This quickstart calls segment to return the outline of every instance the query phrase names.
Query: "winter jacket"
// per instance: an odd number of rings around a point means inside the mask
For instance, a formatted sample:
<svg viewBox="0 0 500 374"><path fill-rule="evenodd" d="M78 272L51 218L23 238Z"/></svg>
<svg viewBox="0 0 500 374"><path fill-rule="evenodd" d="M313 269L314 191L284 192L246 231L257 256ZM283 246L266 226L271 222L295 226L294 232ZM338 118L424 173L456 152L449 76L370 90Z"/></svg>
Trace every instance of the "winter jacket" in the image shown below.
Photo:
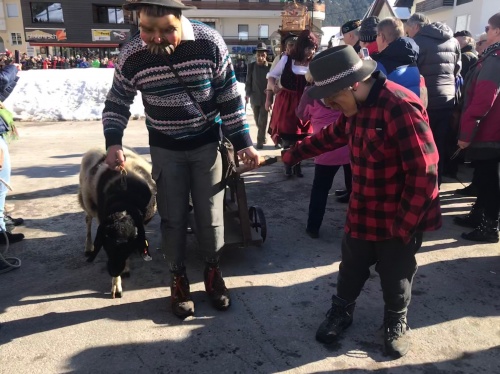
<svg viewBox="0 0 500 374"><path fill-rule="evenodd" d="M432 110L441 109L452 109L455 103L455 77L458 73L460 68L459 62L461 57L459 42L454 38L452 30L446 25L439 22L435 22L424 26L421 29L413 38L420 50L417 62L420 72L424 76L428 92L428 96L429 102L428 109Z"/></svg>
<svg viewBox="0 0 500 374"><path fill-rule="evenodd" d="M476 63L478 59L478 55L476 50L475 50L473 46L469 45L468 45L461 49L461 58L462 68L460 73L463 78L465 78L472 65Z"/></svg>
<svg viewBox="0 0 500 374"><path fill-rule="evenodd" d="M265 65L259 65L255 62L251 62L248 66L248 70L246 78L245 89L246 97L250 97L251 105L256 106L264 106L266 99L266 95L265 91L268 83L266 76L270 69L270 64L266 63Z"/></svg>
<svg viewBox="0 0 500 374"><path fill-rule="evenodd" d="M392 42L381 52L377 56L378 69L384 73L388 79L410 90L420 97L420 72L418 67L416 64L419 53L419 47L412 39L404 37L396 39Z"/></svg>
<svg viewBox="0 0 500 374"><path fill-rule="evenodd" d="M464 87L463 107L460 125L460 132L459 139L465 142L471 142L471 144L467 149L468 156L472 159L486 159L496 157L500 157L500 101L499 97L500 85L500 42L493 48L482 55L476 64L472 66L467 75Z"/></svg>
<svg viewBox="0 0 500 374"><path fill-rule="evenodd" d="M310 98L307 92L311 87L309 86L305 88L305 89L298 107L296 110L296 114L298 118L305 122L310 121L312 124L314 134L320 132L324 127L334 124L340 115L340 111L328 108L319 100ZM314 158L316 164L330 166L350 164L350 159L348 146L344 146L336 150L324 153Z"/></svg>
<svg viewBox="0 0 500 374"><path fill-rule="evenodd" d="M19 78L17 75L18 71L16 66L12 65L6 65L0 71L0 102L6 100L12 92L16 85ZM0 116L0 134L2 134L9 131L9 127Z"/></svg>

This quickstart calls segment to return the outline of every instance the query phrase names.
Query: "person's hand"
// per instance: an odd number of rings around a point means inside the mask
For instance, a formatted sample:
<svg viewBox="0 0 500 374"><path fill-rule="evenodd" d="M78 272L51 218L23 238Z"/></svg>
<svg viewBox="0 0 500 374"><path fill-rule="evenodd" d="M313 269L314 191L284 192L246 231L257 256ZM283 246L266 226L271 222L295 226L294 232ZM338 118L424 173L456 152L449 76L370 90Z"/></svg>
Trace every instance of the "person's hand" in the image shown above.
<svg viewBox="0 0 500 374"><path fill-rule="evenodd" d="M17 70L20 71L22 70L22 65L18 63L13 63L14 66L16 66Z"/></svg>
<svg viewBox="0 0 500 374"><path fill-rule="evenodd" d="M465 142L460 140L459 139L457 144L460 149L464 149L468 147L471 143L469 142Z"/></svg>
<svg viewBox="0 0 500 374"><path fill-rule="evenodd" d="M266 99L265 106L265 110L268 112L272 110L273 105L272 100Z"/></svg>
<svg viewBox="0 0 500 374"><path fill-rule="evenodd" d="M257 150L252 146L238 151L238 156L241 161L245 164L245 166L249 168L249 170L257 168L259 165L259 154Z"/></svg>
<svg viewBox="0 0 500 374"><path fill-rule="evenodd" d="M107 155L105 161L109 168L116 170L118 170L124 167L126 159L121 145L114 145L109 147L107 151Z"/></svg>

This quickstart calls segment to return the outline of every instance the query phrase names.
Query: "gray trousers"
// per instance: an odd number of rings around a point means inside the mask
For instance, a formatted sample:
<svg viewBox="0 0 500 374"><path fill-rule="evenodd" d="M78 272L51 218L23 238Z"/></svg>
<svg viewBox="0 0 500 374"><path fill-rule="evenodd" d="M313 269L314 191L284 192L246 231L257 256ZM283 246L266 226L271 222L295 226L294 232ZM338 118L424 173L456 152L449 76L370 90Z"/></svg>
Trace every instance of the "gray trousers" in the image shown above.
<svg viewBox="0 0 500 374"><path fill-rule="evenodd" d="M206 260L216 260L219 250L224 246L224 230L223 207L224 191L221 187L222 171L222 162L221 155L218 149L218 143L211 143L189 151L174 151L156 147L151 147L151 155L153 168L152 174L157 186L157 199L158 211L161 219L162 248L170 265L174 268L182 266L185 258L186 237L189 209L189 196L191 192L196 226L196 234L200 249Z"/></svg>
<svg viewBox="0 0 500 374"><path fill-rule="evenodd" d="M264 105L260 106L256 106L252 105L252 109L254 114L254 119L258 129L257 142L260 144L265 144L266 140L267 129L268 123L268 113L265 109Z"/></svg>

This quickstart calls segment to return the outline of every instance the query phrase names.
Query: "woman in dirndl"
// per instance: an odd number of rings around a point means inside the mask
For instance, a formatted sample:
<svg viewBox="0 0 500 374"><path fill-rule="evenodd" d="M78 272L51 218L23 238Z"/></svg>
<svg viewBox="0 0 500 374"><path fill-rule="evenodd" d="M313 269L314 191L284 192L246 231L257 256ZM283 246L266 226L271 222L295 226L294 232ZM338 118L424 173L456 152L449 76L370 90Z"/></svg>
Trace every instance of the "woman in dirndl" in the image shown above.
<svg viewBox="0 0 500 374"><path fill-rule="evenodd" d="M266 100L265 107L267 111L272 110L271 119L269 129L272 138L275 144L280 144L286 149L292 146L298 141L313 134L312 127L309 121L302 121L296 116L295 111L298 106L305 87L307 83L305 77L309 64L313 57L318 47L318 38L309 30L304 30L299 35L295 47L289 56L284 55L273 69L267 74L268 82L268 88L266 91ZM289 177L295 174L298 177L303 177L300 163L293 167L285 166L285 175ZM281 89L277 92L273 105L273 97L276 90L274 86L279 79Z"/></svg>

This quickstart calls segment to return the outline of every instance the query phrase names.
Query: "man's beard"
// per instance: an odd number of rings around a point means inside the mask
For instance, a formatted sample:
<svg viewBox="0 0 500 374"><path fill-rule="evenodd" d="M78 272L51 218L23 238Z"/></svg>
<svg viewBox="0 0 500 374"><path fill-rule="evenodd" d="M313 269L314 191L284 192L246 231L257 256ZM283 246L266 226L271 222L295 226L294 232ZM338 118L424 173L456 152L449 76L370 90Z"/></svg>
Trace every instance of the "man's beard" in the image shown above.
<svg viewBox="0 0 500 374"><path fill-rule="evenodd" d="M162 44L147 44L148 51L153 54L156 55L169 55L173 53L175 49L173 45L165 43L160 43Z"/></svg>

